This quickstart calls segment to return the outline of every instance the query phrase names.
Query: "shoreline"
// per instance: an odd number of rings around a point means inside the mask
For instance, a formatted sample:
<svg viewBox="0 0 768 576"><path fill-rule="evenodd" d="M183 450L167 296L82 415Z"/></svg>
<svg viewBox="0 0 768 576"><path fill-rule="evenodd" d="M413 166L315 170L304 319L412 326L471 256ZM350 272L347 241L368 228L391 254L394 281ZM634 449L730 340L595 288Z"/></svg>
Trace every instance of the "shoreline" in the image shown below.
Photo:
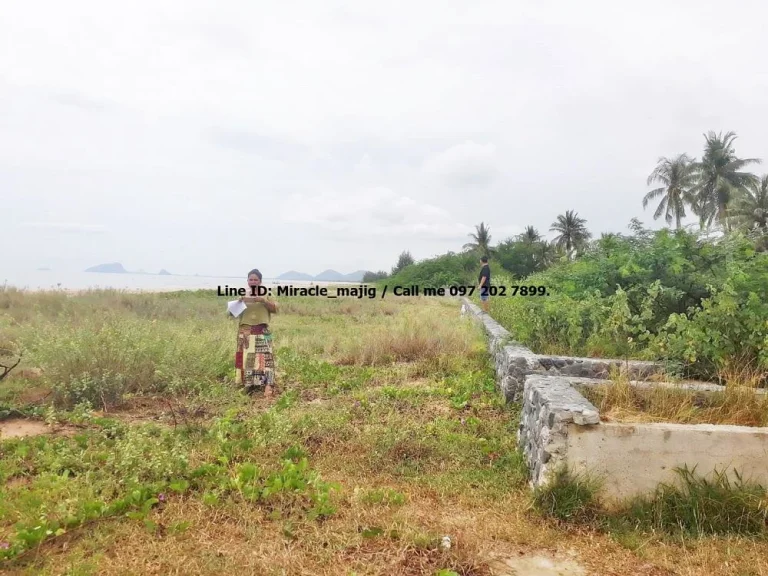
<svg viewBox="0 0 768 576"><path fill-rule="evenodd" d="M139 294L154 293L211 291L215 293L220 284L208 286L170 286L136 287L94 286L82 288L69 288L52 286L47 288L40 288L21 287L10 284L2 284L0 288L0 292L8 290L31 294L36 293L59 293L69 295L81 295L94 292L110 292L130 294ZM324 287L328 288L334 286L357 286L365 284L361 282L332 282L298 281L269 281L262 284L267 287L292 286L306 288L312 286Z"/></svg>

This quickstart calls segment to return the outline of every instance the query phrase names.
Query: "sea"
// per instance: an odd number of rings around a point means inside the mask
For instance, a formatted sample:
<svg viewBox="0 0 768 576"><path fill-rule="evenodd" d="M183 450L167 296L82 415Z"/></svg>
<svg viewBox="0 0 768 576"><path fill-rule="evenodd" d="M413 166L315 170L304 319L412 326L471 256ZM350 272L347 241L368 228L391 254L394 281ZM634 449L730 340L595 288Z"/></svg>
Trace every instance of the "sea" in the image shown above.
<svg viewBox="0 0 768 576"><path fill-rule="evenodd" d="M165 275L126 273L70 272L40 270L9 273L0 272L0 288L6 286L31 291L58 290L71 292L92 289L114 289L130 291L149 291L153 292L206 289L215 290L219 287L229 286L238 288L246 286L245 278L238 276L203 276ZM301 287L310 285L310 281L281 280L264 278L262 284L271 286L280 285L290 285ZM313 285L326 286L330 284L357 284L359 283L337 282L330 283L313 281Z"/></svg>

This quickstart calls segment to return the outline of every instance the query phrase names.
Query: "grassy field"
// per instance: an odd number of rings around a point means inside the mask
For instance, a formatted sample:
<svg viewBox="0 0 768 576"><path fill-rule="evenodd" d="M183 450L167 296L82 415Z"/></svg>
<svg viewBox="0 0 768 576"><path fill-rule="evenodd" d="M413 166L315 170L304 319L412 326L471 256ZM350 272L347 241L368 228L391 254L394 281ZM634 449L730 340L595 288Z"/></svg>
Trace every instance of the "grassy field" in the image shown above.
<svg viewBox="0 0 768 576"><path fill-rule="evenodd" d="M0 570L10 574L134 574L469 575L514 574L499 563L521 567L537 556L559 560L564 574L768 575L768 545L762 532L751 525L757 536L694 536L657 529L658 523L571 522L557 493L532 497L516 446L517 407L502 405L480 329L460 316L456 301L404 299L377 301L286 299L273 324L278 357L279 397L270 401L246 397L232 384L235 326L223 315L223 301L206 293L136 294L102 291L73 296L0 290L0 349L23 351L22 363L0 385L0 415L7 430L24 419L46 426L44 436L0 439ZM570 502L583 502L578 491L561 495ZM444 535L451 538L451 548L440 546Z"/></svg>

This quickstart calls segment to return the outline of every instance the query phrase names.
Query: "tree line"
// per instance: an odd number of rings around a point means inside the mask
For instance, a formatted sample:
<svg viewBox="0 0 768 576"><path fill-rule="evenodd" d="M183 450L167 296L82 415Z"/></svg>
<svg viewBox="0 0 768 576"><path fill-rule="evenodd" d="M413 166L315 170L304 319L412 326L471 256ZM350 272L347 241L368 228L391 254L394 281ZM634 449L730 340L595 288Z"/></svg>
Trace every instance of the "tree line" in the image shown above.
<svg viewBox="0 0 768 576"><path fill-rule="evenodd" d="M491 243L490 227L483 222L476 226L475 232L470 234L471 241L463 246L463 252L475 252L478 256L485 255L499 262L502 267L519 277L523 277L544 269L556 261L562 259L574 259L580 250L584 249L591 237L591 233L586 229L586 220L582 218L572 209L558 216L550 229L559 233L553 241L548 241L532 226L528 226L522 234L504 241L493 247ZM416 262L409 251L403 251L389 273L385 271L367 272L362 282L373 282L393 276Z"/></svg>
<svg viewBox="0 0 768 576"><path fill-rule="evenodd" d="M759 158L741 158L736 154L734 143L738 136L732 131L724 134L711 131L706 134L701 161L684 153L671 158L661 157L645 183L649 186L659 185L643 196L642 204L644 209L654 200L659 202L653 215L655 221L663 217L668 227L674 223L677 230L682 229L682 220L688 216L688 210L699 219L700 230L716 229L726 234L739 230L754 240L756 248L761 251L768 251L768 174L760 176L744 170L748 166L762 164ZM587 221L574 210L568 210L553 221L549 230L557 234L552 241L546 240L534 226L527 226L523 233L503 241L494 246L491 242L490 226L481 222L470 235L471 241L463 246L463 251L488 256L514 275L521 278L543 270L558 261L573 260L589 248L593 236L587 227ZM415 262L409 251L403 251L390 271L368 272L362 281L372 282L393 276ZM633 218L633 227L639 226L639 222ZM605 232L602 238L616 235Z"/></svg>

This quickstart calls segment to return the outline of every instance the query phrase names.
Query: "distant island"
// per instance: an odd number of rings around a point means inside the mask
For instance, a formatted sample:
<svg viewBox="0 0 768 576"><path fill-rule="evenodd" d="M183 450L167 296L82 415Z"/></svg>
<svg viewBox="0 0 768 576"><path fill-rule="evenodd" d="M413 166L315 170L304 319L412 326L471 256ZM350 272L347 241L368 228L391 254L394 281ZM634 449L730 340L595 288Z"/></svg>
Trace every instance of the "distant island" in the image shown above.
<svg viewBox="0 0 768 576"><path fill-rule="evenodd" d="M100 264L86 269L85 272L108 273L122 273L145 274L151 274L153 273L148 273L143 270L139 270L138 272L130 272L123 267L121 263L112 263ZM172 275L168 270L161 269L158 275Z"/></svg>
<svg viewBox="0 0 768 576"><path fill-rule="evenodd" d="M361 282L366 272L365 270L360 270L347 274L343 274L334 270L328 269L315 276L292 270L282 274L275 279L280 280L309 281L332 282Z"/></svg>
<svg viewBox="0 0 768 576"><path fill-rule="evenodd" d="M332 269L328 269L314 276L309 274L293 270L284 273L274 279L281 281L300 281L307 282L311 281L322 282L362 282L363 278L367 271L360 270L347 274L343 274ZM155 275L142 269L137 271L130 271L125 269L121 263L117 262L100 264L86 269L85 272L102 273L136 274L145 275ZM163 268L156 275L167 276L174 274ZM207 277L196 272L195 277Z"/></svg>
<svg viewBox="0 0 768 576"><path fill-rule="evenodd" d="M121 263L109 263L105 264L100 264L89 268L84 271L86 272L111 273L127 273Z"/></svg>
<svg viewBox="0 0 768 576"><path fill-rule="evenodd" d="M295 271L291 270L277 277L278 280L288 280L305 281L309 281L314 280L314 277L308 274Z"/></svg>

